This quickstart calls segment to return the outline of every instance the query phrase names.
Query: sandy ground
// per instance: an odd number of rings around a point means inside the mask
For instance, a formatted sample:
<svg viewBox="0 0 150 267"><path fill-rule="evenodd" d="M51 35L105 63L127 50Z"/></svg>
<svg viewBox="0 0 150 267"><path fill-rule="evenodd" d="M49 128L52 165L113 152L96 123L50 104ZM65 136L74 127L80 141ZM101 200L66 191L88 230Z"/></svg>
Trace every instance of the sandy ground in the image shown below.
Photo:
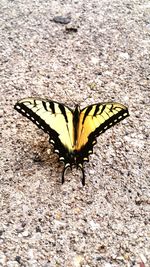
<svg viewBox="0 0 150 267"><path fill-rule="evenodd" d="M0 120L2 129L1 150L0 215L0 266L13 267L36 267L40 266L45 267L98 267L150 267L150 183L148 171L149 165L149 117L150 61L149 57L150 49L150 0L100 0L49 1L13 0L0 0L0 57L1 93ZM129 107L130 117L115 126L99 137L89 163L85 165L86 175L86 184L83 189L80 179L82 174L74 169L66 173L65 183L61 186L61 173L63 167L48 142L48 136L12 108L19 99L29 96L38 96L62 102L73 108L77 103L83 107L92 103L111 101L121 102ZM52 20L56 16L62 16L70 20L70 24L62 24Z"/></svg>

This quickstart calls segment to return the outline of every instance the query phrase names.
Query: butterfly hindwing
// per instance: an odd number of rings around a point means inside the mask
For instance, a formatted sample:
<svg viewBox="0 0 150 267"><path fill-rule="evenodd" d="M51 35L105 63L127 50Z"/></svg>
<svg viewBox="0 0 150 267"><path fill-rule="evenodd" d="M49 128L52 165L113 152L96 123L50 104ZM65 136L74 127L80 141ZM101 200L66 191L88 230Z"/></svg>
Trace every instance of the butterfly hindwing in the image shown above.
<svg viewBox="0 0 150 267"><path fill-rule="evenodd" d="M54 145L55 152L59 154L60 159L66 162L67 162L67 159L68 151L72 151L72 149L74 142L73 137L74 139L73 130L73 126L72 122L73 116L72 110L67 107L66 106L56 102L41 99L31 98L25 98L27 99L23 99L16 103L15 108L16 110L29 119L45 132L49 134L50 138L50 142Z"/></svg>

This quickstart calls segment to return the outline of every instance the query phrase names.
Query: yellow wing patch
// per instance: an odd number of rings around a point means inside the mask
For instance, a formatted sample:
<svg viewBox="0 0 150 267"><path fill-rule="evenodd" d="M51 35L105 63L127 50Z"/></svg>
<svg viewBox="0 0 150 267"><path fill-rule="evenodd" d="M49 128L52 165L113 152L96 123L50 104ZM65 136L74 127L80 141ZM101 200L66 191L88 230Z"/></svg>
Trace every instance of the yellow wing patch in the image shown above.
<svg viewBox="0 0 150 267"><path fill-rule="evenodd" d="M47 129L47 133L50 133L49 128L53 130L59 135L59 139L68 150L71 151L73 150L74 142L73 125L72 120L73 122L73 115L71 110L65 106L60 104L56 102L39 99L27 98L28 99L23 99L19 101L16 105L16 108L21 113L27 117L31 120L40 128L44 130L44 125L39 121L43 120L48 127ZM31 110L33 113L33 117L30 112Z"/></svg>
<svg viewBox="0 0 150 267"><path fill-rule="evenodd" d="M93 133L93 139L100 134L127 116L128 112L124 112L128 109L123 105L118 103L103 103L101 104L97 104L89 106L83 109L80 114L78 128L78 132L76 146L76 150L78 151L88 143L89 138Z"/></svg>

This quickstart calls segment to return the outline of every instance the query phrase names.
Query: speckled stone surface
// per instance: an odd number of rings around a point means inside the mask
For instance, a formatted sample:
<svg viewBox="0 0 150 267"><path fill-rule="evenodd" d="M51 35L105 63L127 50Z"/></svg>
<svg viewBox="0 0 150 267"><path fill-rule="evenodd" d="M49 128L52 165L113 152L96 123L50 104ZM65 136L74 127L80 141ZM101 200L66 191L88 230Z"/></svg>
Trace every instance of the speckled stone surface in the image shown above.
<svg viewBox="0 0 150 267"><path fill-rule="evenodd" d="M150 106L150 2L146 0L100 0L48 1L16 0L12 1L0 0L0 81L1 99L0 110L1 134L0 169L1 173L0 188L0 266L9 267L52 267L57 266L68 267L150 267L150 160L149 156L150 144L149 134ZM66 172L65 183L61 186L61 178L62 166L48 141L48 136L12 108L19 99L29 96L35 96L44 97L64 103L73 108L77 103L82 107L92 103L111 101L121 102L129 107L130 117L123 121L100 136L88 163L85 167L86 173L86 184L84 188L80 181L81 173L75 169ZM58 16L71 19L70 24L57 23L52 19Z"/></svg>

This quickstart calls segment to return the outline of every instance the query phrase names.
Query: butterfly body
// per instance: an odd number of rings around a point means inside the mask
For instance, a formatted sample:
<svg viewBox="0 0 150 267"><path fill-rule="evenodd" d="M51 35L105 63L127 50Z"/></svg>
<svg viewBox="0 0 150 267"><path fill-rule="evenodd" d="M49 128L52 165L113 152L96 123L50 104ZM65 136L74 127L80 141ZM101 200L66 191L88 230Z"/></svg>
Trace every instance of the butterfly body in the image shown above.
<svg viewBox="0 0 150 267"><path fill-rule="evenodd" d="M81 110L78 104L74 110L73 110L63 104L53 101L43 99L33 98L26 98L21 100L15 104L15 109L20 113L29 119L45 132L49 134L50 138L49 142L54 145L54 150L59 156L60 161L63 161L65 165L62 175L62 184L64 181L64 174L66 169L74 165L81 169L83 174L82 183L84 186L85 182L85 177L84 172L83 165L85 161L89 161L89 155L93 153L93 147L96 142L96 138L102 133L129 115L128 110L125 106L119 103L111 102L104 103L100 103L88 106Z"/></svg>

